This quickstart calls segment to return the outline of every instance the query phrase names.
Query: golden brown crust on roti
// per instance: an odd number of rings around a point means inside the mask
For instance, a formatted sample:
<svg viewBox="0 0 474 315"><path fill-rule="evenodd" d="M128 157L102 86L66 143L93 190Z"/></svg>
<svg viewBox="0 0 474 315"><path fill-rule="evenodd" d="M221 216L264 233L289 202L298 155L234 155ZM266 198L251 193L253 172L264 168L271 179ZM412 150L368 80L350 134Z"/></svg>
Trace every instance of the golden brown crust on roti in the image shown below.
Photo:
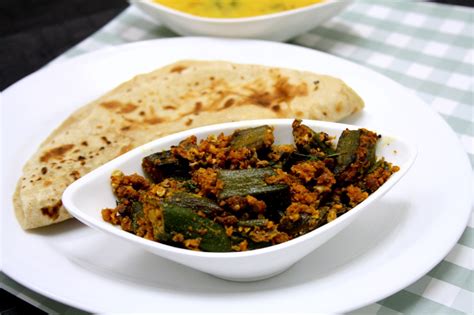
<svg viewBox="0 0 474 315"><path fill-rule="evenodd" d="M54 130L25 165L13 199L17 218L24 229L39 227L63 221L71 217L61 204L61 195L65 188L76 179L99 166L137 146L171 133L204 125L240 120L266 118L302 118L337 121L363 108L363 100L341 80L328 76L294 70L252 65L237 64L220 61L181 61L145 74L139 75L117 87L98 99L79 109Z"/></svg>

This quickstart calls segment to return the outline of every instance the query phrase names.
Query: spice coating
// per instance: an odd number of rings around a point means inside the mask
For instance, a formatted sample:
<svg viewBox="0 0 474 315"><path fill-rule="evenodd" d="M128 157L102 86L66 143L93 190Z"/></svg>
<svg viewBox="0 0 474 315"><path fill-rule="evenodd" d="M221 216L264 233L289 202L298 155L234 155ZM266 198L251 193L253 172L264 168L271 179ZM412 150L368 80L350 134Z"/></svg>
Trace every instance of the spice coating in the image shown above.
<svg viewBox="0 0 474 315"><path fill-rule="evenodd" d="M210 136L200 141L194 136L188 137L169 150L155 153L144 158L142 164L145 176L136 174L126 175L116 170L111 177L112 188L117 200L116 208L102 210L102 218L111 224L120 225L122 229L148 239L177 247L203 251L220 252L252 250L282 243L300 236L336 219L363 201L383 184L399 168L381 158L376 160L375 149L379 135L366 129L344 130L336 145L330 136L323 132L316 132L296 119L293 124L294 144L274 145L273 127L263 126L236 131L229 135Z"/></svg>

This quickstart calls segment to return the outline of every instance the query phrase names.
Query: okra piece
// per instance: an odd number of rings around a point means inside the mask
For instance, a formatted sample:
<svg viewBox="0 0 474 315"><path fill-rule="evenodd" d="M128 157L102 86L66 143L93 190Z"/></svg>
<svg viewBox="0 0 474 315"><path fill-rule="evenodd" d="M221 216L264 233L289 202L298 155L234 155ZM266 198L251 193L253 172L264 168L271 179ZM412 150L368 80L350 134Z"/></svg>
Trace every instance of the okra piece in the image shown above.
<svg viewBox="0 0 474 315"><path fill-rule="evenodd" d="M270 185L265 182L265 178L275 175L273 168L258 168L256 169L230 170L220 169L218 171L218 179L223 182L223 189L219 192L218 197L219 201L234 196L243 196L259 194L263 192L273 191L287 185Z"/></svg>
<svg viewBox="0 0 474 315"><path fill-rule="evenodd" d="M191 209L195 212L201 211L206 214L218 213L224 210L216 203L212 200L205 197L200 196L196 194L185 192L176 192L171 196L167 199L169 203L172 203L178 206Z"/></svg>
<svg viewBox="0 0 474 315"><path fill-rule="evenodd" d="M335 168L335 172L340 180L346 181L350 181L366 173L376 163L376 157L375 153L378 136L374 133L365 129L351 130L344 130L339 139L336 150L337 156L336 158L337 164Z"/></svg>
<svg viewBox="0 0 474 315"><path fill-rule="evenodd" d="M355 160L358 147L359 147L360 130L351 130L345 129L342 133L338 141L336 151L338 155L336 159L337 163L335 170L336 173L339 173L345 169Z"/></svg>
<svg viewBox="0 0 474 315"><path fill-rule="evenodd" d="M269 125L258 126L258 127L240 130L235 131L232 136L232 139L229 146L233 149L237 149L245 147L258 151L270 148L273 143L274 139L273 134L273 130Z"/></svg>
<svg viewBox="0 0 474 315"><path fill-rule="evenodd" d="M139 219L143 219L144 215L142 203L137 201L134 201L131 206L131 212L132 230L135 234L136 233L139 227L138 221Z"/></svg>
<svg viewBox="0 0 474 315"><path fill-rule="evenodd" d="M367 150L367 165L364 166L364 171L367 171L372 168L372 167L376 162L377 161L376 154L376 141L378 140L378 136L376 136L377 138L373 144L369 145L368 149Z"/></svg>
<svg viewBox="0 0 474 315"><path fill-rule="evenodd" d="M329 209L326 207L322 207L319 209L320 213L319 218L314 218L310 215L305 213L300 214L300 218L298 221L294 222L287 217L283 217L280 222L279 226L279 230L284 231L293 235L303 235L319 227L324 224L326 220L326 216Z"/></svg>
<svg viewBox="0 0 474 315"><path fill-rule="evenodd" d="M266 211L270 211L269 214L273 213L277 214L278 210L285 209L290 203L290 190L288 185L284 184L278 184L270 185L265 182L265 178L275 175L275 171L271 168L262 168L258 169L228 170L220 169L218 172L218 180L222 181L223 185L223 189L217 194L218 200L222 200L236 196L244 197L249 195L265 202L267 207Z"/></svg>
<svg viewBox="0 0 474 315"><path fill-rule="evenodd" d="M175 157L170 150L166 150L168 151L157 152L143 158L142 163L142 167L145 173L153 182L157 183L162 181L163 179L171 177L180 178L189 178L189 164L185 160Z"/></svg>
<svg viewBox="0 0 474 315"><path fill-rule="evenodd" d="M328 135L323 132L317 133L307 126L303 124L301 124L301 120L295 120L292 125L293 130L292 132L295 144L299 151L303 153L309 153L314 150L319 151L326 155L331 155L336 152L333 148L327 141L330 140Z"/></svg>
<svg viewBox="0 0 474 315"><path fill-rule="evenodd" d="M192 209L175 204L172 200L166 200L162 205L165 232L169 235L175 233L179 233L183 235L185 239L200 239L199 248L204 251L215 252L226 252L231 251L231 242L223 227L209 219L197 215Z"/></svg>

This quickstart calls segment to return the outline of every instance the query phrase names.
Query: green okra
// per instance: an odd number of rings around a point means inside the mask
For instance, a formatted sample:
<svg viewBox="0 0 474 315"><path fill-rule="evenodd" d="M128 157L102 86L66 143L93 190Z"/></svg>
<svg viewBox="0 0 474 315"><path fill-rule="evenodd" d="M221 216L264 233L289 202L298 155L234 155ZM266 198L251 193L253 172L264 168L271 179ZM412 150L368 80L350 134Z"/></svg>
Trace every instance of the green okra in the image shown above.
<svg viewBox="0 0 474 315"><path fill-rule="evenodd" d="M237 149L245 147L247 148L254 149L257 151L270 148L270 147L273 142L273 129L267 125L266 125L240 130L235 131L232 136L232 139L229 146L233 149Z"/></svg>
<svg viewBox="0 0 474 315"><path fill-rule="evenodd" d="M231 243L230 239L226 234L225 230L222 226L207 218L202 217L195 213L192 209L178 205L171 200L166 200L162 205L164 224L164 230L166 234L171 235L177 233L179 233L183 235L185 239L200 239L199 249L211 252L226 252L231 251Z"/></svg>
<svg viewBox="0 0 474 315"><path fill-rule="evenodd" d="M331 155L336 153L334 149L331 144L327 142L329 138L328 135L323 132L318 133L313 130L307 126L303 124L298 119L292 125L293 129L292 133L296 145L299 152L305 154L315 150L321 152L325 155Z"/></svg>
<svg viewBox="0 0 474 315"><path fill-rule="evenodd" d="M220 169L218 172L218 178L223 184L223 189L219 192L217 196L220 201L232 197L237 196L244 197L248 195L252 196L260 200L264 201L267 207L267 212L277 214L278 210L285 209L290 203L290 193L289 186L285 184L267 184L265 178L275 175L275 171L269 167L268 168L233 170L228 170Z"/></svg>
<svg viewBox="0 0 474 315"><path fill-rule="evenodd" d="M160 152L154 153L145 157L142 161L142 167L145 173L153 182L157 183L162 181L163 179L171 177L178 178L189 178L189 166L188 162L182 159L175 157L170 150Z"/></svg>
<svg viewBox="0 0 474 315"><path fill-rule="evenodd" d="M144 215L142 202L134 201L131 206L131 222L132 230L135 234L137 231L139 226L138 221L139 219L143 219Z"/></svg>
<svg viewBox="0 0 474 315"><path fill-rule="evenodd" d="M212 200L205 197L200 196L196 194L185 192L175 192L167 199L168 203L172 203L178 206L188 208L196 212L201 211L206 214L219 213L223 211L223 210L217 203Z"/></svg>
<svg viewBox="0 0 474 315"><path fill-rule="evenodd" d="M351 130L347 129L342 132L337 144L336 151L339 155L338 154L336 158L337 164L335 170L336 173L340 173L345 169L355 160L357 151L359 146L359 142L361 131L359 130Z"/></svg>

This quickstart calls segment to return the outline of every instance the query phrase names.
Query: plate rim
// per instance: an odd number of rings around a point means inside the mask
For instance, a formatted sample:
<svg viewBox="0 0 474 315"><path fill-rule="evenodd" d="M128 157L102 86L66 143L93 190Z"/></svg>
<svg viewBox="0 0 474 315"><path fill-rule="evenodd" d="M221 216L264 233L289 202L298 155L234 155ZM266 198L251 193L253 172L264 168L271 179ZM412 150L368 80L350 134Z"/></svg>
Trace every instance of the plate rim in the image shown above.
<svg viewBox="0 0 474 315"><path fill-rule="evenodd" d="M371 75L382 77L407 92L411 92L395 81L371 69L343 58L308 48L294 45L278 43L268 42L260 40L222 39L212 39L205 37L187 37L185 38L177 38L157 39L125 44L106 48L84 54L56 64L60 66L65 66L85 60L94 57L108 54L121 49L140 49L142 46L158 44L166 41L184 41L193 40L245 42L263 42L271 44L289 46L293 49L301 49L309 51L316 54L322 54L336 61L342 60L351 64ZM401 288L379 296L369 301L362 302L351 309L355 309L382 299L395 293L416 281L441 261L456 243L455 241L446 251L438 255L439 259L434 260L430 267L423 271L415 278L410 280L404 281L406 285ZM78 308L88 310L82 305L76 305L73 301L63 298L52 292L31 285L11 275L9 271L4 269L5 262L2 271L16 281L29 288L37 292L53 299ZM10 94L20 87L22 83L40 74L54 64L51 64L31 74L7 88L2 92L3 96ZM442 119L440 115L433 110L413 93L409 93L413 97L417 98L417 100L439 118L440 122L444 123L450 133L456 135L446 122ZM457 241L466 228L464 224L464 228L459 230L456 236L451 238ZM465 220L466 226L469 219L470 211L466 211ZM464 151L464 158L466 165L469 165L467 155ZM4 109L7 105L2 105L2 114ZM7 257L3 257L3 261L5 261ZM4 164L2 157L2 168ZM5 180L2 179L2 185ZM3 124L1 129L3 132Z"/></svg>

